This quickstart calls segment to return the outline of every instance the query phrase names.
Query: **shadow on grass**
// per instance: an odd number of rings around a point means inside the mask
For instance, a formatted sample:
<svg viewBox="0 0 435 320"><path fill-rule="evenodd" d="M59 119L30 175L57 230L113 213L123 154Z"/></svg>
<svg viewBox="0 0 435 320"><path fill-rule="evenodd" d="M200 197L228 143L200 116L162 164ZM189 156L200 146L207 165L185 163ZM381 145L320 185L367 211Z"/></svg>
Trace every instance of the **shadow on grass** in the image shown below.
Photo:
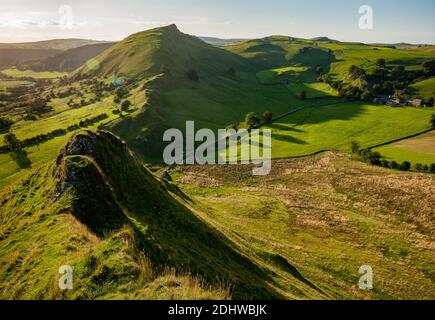
<svg viewBox="0 0 435 320"><path fill-rule="evenodd" d="M281 141L288 142L301 145L305 145L308 144L304 141L291 136L283 135L274 133L272 136L273 139Z"/></svg>
<svg viewBox="0 0 435 320"><path fill-rule="evenodd" d="M31 168L31 164L32 164L31 160L28 158L27 151L23 150L25 149L21 149L15 151L10 154L12 159L13 159L21 169Z"/></svg>

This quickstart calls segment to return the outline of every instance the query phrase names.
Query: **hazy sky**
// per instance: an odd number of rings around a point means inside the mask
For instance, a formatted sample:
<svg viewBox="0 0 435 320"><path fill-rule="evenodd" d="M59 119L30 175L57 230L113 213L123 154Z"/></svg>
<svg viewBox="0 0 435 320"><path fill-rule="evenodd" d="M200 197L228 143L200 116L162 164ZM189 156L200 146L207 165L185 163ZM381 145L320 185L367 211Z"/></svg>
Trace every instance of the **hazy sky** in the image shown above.
<svg viewBox="0 0 435 320"><path fill-rule="evenodd" d="M343 41L435 43L435 0L316 0L212 0L77 0L0 0L0 42L16 42L42 40L56 38L83 38L103 40L119 40L132 33L159 26L176 23L181 31L194 35L211 36L226 38L255 38L275 34L309 38L319 36L326 36ZM373 8L374 18L373 30L361 30L358 23L360 18L359 9L361 5L369 5ZM69 11L63 11L63 17L59 13L59 8L63 5L69 5L72 10L72 19L71 29L62 28L61 19L67 16Z"/></svg>

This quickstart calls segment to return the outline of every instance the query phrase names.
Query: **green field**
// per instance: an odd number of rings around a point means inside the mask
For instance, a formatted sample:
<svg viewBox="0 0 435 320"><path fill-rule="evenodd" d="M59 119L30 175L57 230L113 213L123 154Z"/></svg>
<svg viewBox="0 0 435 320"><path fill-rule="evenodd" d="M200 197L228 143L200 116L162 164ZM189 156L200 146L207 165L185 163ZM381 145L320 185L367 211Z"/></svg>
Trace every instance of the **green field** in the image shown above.
<svg viewBox="0 0 435 320"><path fill-rule="evenodd" d="M429 79L418 82L413 85L412 88L416 90L416 95L418 95L425 99L435 98L435 77Z"/></svg>
<svg viewBox="0 0 435 320"><path fill-rule="evenodd" d="M314 108L308 108L270 125L272 129L273 146L272 153L274 158L280 158L310 154L325 150L331 150L350 151L350 141L358 141L364 148L376 145L383 142L389 141L424 130L429 128L429 118L435 111L411 108L394 108L371 105L355 102L353 103L346 103Z"/></svg>
<svg viewBox="0 0 435 320"><path fill-rule="evenodd" d="M435 131L431 131L431 132L420 135L416 137L397 142L374 149L373 150L381 153L387 160L391 161L393 160L399 163L406 161L410 162L414 165L419 163L429 165L435 162Z"/></svg>
<svg viewBox="0 0 435 320"><path fill-rule="evenodd" d="M0 91L6 91L9 89L22 86L26 86L30 84L31 83L27 81L11 80L0 80Z"/></svg>
<svg viewBox="0 0 435 320"><path fill-rule="evenodd" d="M60 78L68 75L68 73L54 72L37 72L30 70L20 70L13 68L9 69L1 70L1 73L11 77L16 78L28 77L36 79L51 79Z"/></svg>

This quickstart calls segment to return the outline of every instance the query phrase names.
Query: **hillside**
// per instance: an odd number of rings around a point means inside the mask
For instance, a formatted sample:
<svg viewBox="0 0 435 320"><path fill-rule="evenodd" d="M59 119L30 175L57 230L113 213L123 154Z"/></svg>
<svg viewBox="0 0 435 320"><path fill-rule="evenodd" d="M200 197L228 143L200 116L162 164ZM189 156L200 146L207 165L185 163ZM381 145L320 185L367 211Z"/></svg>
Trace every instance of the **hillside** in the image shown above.
<svg viewBox="0 0 435 320"><path fill-rule="evenodd" d="M346 154L327 152L314 156L273 161L271 174L263 177L252 177L252 166L235 165L231 166L180 166L173 172L174 180L199 208L202 218L218 228L231 239L241 243L261 264L275 275L275 281L289 293L301 297L298 284L293 281L291 274L328 295L330 299L434 299L433 278L435 270L433 249L435 244L433 210L435 203L435 179L433 175L398 172L353 161ZM374 291L358 290L359 268L364 265L372 266L374 274Z"/></svg>
<svg viewBox="0 0 435 320"><path fill-rule="evenodd" d="M115 43L107 42L109 43L102 43L85 45L67 50L45 59L26 62L18 64L17 68L24 70L44 71L55 72L70 72L84 65L87 61L113 46Z"/></svg>
<svg viewBox="0 0 435 320"><path fill-rule="evenodd" d="M87 45L100 43L104 41L99 41L79 39L57 39L55 40L51 40L35 42L15 43L0 43L0 69L2 69L33 60L43 60L61 53L63 51L76 48Z"/></svg>
<svg viewBox="0 0 435 320"><path fill-rule="evenodd" d="M13 43L0 43L0 48L2 49L6 48L23 49L29 49L50 50L59 50L63 51L87 45L100 43L104 43L106 41L101 41L81 39L55 39L53 40L49 40L33 42Z"/></svg>
<svg viewBox="0 0 435 320"><path fill-rule="evenodd" d="M61 50L51 49L35 49L13 48L0 48L0 69L4 69L15 65L20 63L37 59L45 59L49 57L53 56L62 52Z"/></svg>
<svg viewBox="0 0 435 320"><path fill-rule="evenodd" d="M59 153L55 162L36 170L21 182L1 191L0 222L0 298L5 299L191 299L265 299L271 298L304 299L433 299L431 276L433 272L433 226L430 215L434 184L433 177L426 175L393 172L350 161L346 155L329 153L297 160L283 160L274 162L272 175L253 179L250 166L193 166L179 168L171 172L177 184L161 181L145 169L123 142L108 132L83 131L72 136ZM375 270L375 291L357 291L360 265L370 264ZM73 290L58 290L59 268L64 265L74 266Z"/></svg>
<svg viewBox="0 0 435 320"><path fill-rule="evenodd" d="M271 286L265 284L269 276L239 251L237 247L216 230L197 217L178 200L188 198L178 188L157 179L141 165L124 143L110 133L84 131L73 136L61 150L54 165L44 166L18 185L2 191L2 204L0 208L0 224L1 232L0 295L3 299L104 298L157 298L182 297L199 298L223 298L230 294L235 298L243 299L280 297ZM54 284L58 275L58 268L66 264L73 265L75 269L75 287L73 292L60 292ZM165 295L157 291L165 288L165 278L169 292ZM172 291L171 286L181 287ZM191 287L182 288L183 284L187 284Z"/></svg>
<svg viewBox="0 0 435 320"><path fill-rule="evenodd" d="M92 124L94 128L100 126L122 137L144 162L161 164L164 145L162 138L163 132L170 128L185 129L185 120L194 120L197 129L208 128L215 130L232 126L243 127L246 114L252 111L260 115L267 111L276 116L299 110L269 126L273 132L273 158L280 158L308 155L326 150L350 151L351 141L356 141L364 148L369 148L410 136L430 129L430 119L434 112L434 108L406 106L404 102L396 107L378 104L378 96L398 95L408 99L423 96L428 100L432 94L432 77L422 68L422 62L435 58L432 53L415 50L399 50L356 43L326 42L283 36L272 36L218 48L179 31L175 25L135 33L104 51L64 79L58 80L65 74L51 73L47 75L28 71L18 72L14 68L4 71L13 78L0 82L0 116L13 120L10 130L22 141L70 129L72 134L83 122L105 114L104 120ZM26 148L29 160L36 166L56 156L57 148L68 139L66 134ZM8 153L0 154L0 186L18 179L31 169L20 167ZM37 95L49 100L47 110L36 115L29 114L29 106ZM53 80L45 84L19 82L24 75ZM378 60L386 59L382 71L388 75L373 82ZM349 69L363 68L366 79L355 79ZM413 168L420 160L412 153L407 153ZM123 102L131 104L127 111L120 112ZM0 133L1 148L4 133ZM23 91L28 94L20 96Z"/></svg>
<svg viewBox="0 0 435 320"><path fill-rule="evenodd" d="M179 31L175 25L171 25L167 27L158 28L134 34L130 36L104 52L96 58L100 67L96 72L99 76L110 76L114 74L122 75L132 78L143 77L159 73L164 70L174 76L184 76L189 69L187 68L195 69L199 72L213 73L218 72L225 73L231 66L236 67L243 66L243 61L223 50L212 46L205 43L196 37L184 34ZM85 66L77 74L87 76L90 72Z"/></svg>

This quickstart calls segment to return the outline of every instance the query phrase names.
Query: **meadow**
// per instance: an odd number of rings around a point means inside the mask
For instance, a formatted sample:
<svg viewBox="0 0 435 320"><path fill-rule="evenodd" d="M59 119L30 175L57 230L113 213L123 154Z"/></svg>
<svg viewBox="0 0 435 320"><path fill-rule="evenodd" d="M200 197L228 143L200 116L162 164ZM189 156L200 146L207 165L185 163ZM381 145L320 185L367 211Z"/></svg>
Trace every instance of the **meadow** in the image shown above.
<svg viewBox="0 0 435 320"><path fill-rule="evenodd" d="M320 107L308 108L281 120L269 126L272 130L273 147L272 152L274 158L281 158L311 154L324 150L337 150L350 152L350 141L357 141L365 149L375 145L426 130L430 128L429 120L431 115L435 113L434 109L418 109L410 107L396 108L372 105L359 102L351 102Z"/></svg>
<svg viewBox="0 0 435 320"><path fill-rule="evenodd" d="M431 132L397 142L373 149L373 150L381 153L387 160L391 161L393 160L399 163L406 161L411 161L413 165L417 164L430 165L435 163L435 131L431 131Z"/></svg>
<svg viewBox="0 0 435 320"><path fill-rule="evenodd" d="M5 74L7 76L15 78L22 78L27 77L37 79L54 79L63 77L68 75L68 73L58 72L38 72L30 70L19 70L15 68L9 68L11 69L7 69L1 70L1 73Z"/></svg>

